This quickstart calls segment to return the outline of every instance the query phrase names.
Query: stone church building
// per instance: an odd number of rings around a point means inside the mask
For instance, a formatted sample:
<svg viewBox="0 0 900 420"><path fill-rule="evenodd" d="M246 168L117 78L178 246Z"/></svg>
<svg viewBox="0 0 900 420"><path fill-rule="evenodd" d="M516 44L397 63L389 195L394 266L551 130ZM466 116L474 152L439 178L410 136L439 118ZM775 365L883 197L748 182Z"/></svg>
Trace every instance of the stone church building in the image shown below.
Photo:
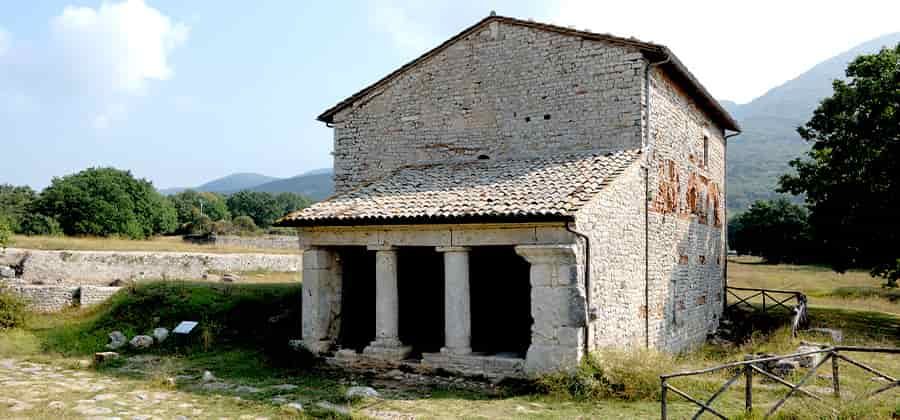
<svg viewBox="0 0 900 420"><path fill-rule="evenodd" d="M574 366L585 353L602 347L651 348L679 351L700 343L716 328L723 310L725 259L725 180L726 132L739 132L738 125L667 47L635 40L492 15L322 113L318 119L334 129L335 195L283 218L279 224L298 228L303 250L302 341L307 348L335 360L404 361L453 371L498 376L532 375Z"/></svg>

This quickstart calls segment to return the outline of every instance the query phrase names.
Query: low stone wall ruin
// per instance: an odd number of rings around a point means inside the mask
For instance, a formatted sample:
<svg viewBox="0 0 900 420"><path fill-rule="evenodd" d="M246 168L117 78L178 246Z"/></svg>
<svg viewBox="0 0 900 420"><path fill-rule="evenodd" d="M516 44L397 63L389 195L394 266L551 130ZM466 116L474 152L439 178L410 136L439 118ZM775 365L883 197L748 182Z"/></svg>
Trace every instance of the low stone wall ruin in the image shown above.
<svg viewBox="0 0 900 420"><path fill-rule="evenodd" d="M216 247L229 248L275 249L299 249L299 238L296 236L276 235L254 236L245 236L217 235L211 244Z"/></svg>
<svg viewBox="0 0 900 420"><path fill-rule="evenodd" d="M67 285L80 286L85 285L106 286L115 281L124 281L150 279L172 279L195 280L203 279L207 274L226 272L237 273L258 271L291 272L300 270L302 258L299 254L264 254L258 253L230 254L162 252L79 251L52 251L17 249L11 248L0 254L0 266L14 267L17 271L16 281L24 284Z"/></svg>
<svg viewBox="0 0 900 420"><path fill-rule="evenodd" d="M84 307L92 306L101 303L120 290L120 287L74 286L12 284L8 286L9 290L25 299L30 309L36 312L55 312L71 307L79 306Z"/></svg>

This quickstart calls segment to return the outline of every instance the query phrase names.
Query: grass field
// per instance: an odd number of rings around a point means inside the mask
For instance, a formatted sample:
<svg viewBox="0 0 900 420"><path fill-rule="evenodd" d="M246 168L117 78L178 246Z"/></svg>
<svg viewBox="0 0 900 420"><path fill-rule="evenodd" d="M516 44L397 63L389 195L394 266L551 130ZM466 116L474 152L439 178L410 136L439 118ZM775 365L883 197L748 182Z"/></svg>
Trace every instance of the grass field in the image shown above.
<svg viewBox="0 0 900 420"><path fill-rule="evenodd" d="M31 249L50 250L86 250L109 251L161 251L184 252L217 253L242 253L259 252L264 253L287 254L299 253L299 249L261 249L237 247L221 247L193 244L183 241L180 236L162 237L156 237L146 240L136 240L112 238L79 237L59 236L32 236L14 235L12 247Z"/></svg>
<svg viewBox="0 0 900 420"><path fill-rule="evenodd" d="M32 316L25 327L0 333L0 357L64 368L64 378L81 374L88 383L120 388L124 392L149 391L166 394L178 404L161 405L159 418L174 417L186 403L202 417L251 415L272 418L335 416L314 407L323 401L349 408L354 417L387 418L657 418L659 411L659 377L663 373L707 367L742 359L744 354L756 352L792 353L802 340L823 341L822 336L807 334L794 338L784 326L768 334L755 334L742 346L706 346L676 357L652 351L608 352L599 353L576 374L548 377L531 387L493 387L491 392L475 392L450 386L412 386L366 375L329 370L311 365L307 359L286 349L285 340L299 335L300 284L225 284L171 282L142 285L122 292L109 302L91 310ZM741 258L729 265L732 285L799 289L810 295L812 325L842 329L848 345L900 346L900 303L881 294L857 294L845 299L846 291L879 287L879 282L862 273L837 275L819 267L769 266ZM182 319L200 319L202 328L196 342L181 348L168 343L144 356L128 357L125 362L98 369L80 367L80 362L102 348L108 332L116 328L128 334L145 333L157 325L170 326ZM895 418L900 415L898 388L875 400L852 403L852 398L881 385L868 373L845 364L842 368L844 403L826 402L841 409L841 418ZM66 391L52 396L67 406L63 411L50 411L37 395L30 410L13 411L23 406L0 402L0 417L58 418L73 415L86 399L97 399L81 391ZM704 400L728 379L725 372L675 380L672 384ZM780 413L780 419L830 418L826 406L807 398L791 398ZM753 390L757 416L788 390L772 382L757 380ZM740 380L714 406L735 418L743 415L743 386ZM900 375L900 355L866 354L854 358L895 376ZM370 385L382 392L381 399L347 400L343 392L353 384ZM671 418L689 418L695 407L670 393ZM206 369L234 388L206 390L197 378ZM808 389L825 393L830 383L830 369L822 369ZM298 401L307 409L302 415L283 411L284 401ZM286 383L298 388L278 393L269 390ZM262 391L242 394L236 391L239 385ZM0 371L0 382L11 377L12 373ZM106 404L117 414L126 409ZM173 384L168 378L189 378ZM14 381L38 381L31 377ZM786 379L797 383L798 375Z"/></svg>
<svg viewBox="0 0 900 420"><path fill-rule="evenodd" d="M798 290L810 297L810 305L887 312L900 315L900 290L882 288L883 280L871 277L866 271L849 271L843 274L837 273L826 267L789 265L764 265L758 257L738 257L729 259L729 271L728 286L791 290Z"/></svg>

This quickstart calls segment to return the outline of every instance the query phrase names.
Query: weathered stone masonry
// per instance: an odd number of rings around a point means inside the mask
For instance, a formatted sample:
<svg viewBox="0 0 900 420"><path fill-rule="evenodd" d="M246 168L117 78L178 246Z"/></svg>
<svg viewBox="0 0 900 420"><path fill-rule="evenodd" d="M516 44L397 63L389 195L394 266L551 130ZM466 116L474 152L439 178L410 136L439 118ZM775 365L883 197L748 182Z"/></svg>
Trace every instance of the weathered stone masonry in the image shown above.
<svg viewBox="0 0 900 420"><path fill-rule="evenodd" d="M334 152L336 193L347 191L361 182L377 178L405 164L476 158L481 155L496 159L589 150L604 151L635 149L641 146L641 110L640 105L644 60L637 50L569 36L496 22L457 43L361 99L334 117Z"/></svg>
<svg viewBox="0 0 900 420"><path fill-rule="evenodd" d="M430 247L443 254L443 348L420 353L422 365L490 376L532 375L574 367L585 353L603 347L653 347L677 352L700 343L716 326L722 310L724 262L724 131L739 127L665 47L502 17L490 17L318 117L333 125L337 196L284 218L284 226L299 226L301 246L317 257L305 267L303 341L312 351L331 354L335 363L399 361L416 353L398 331L398 263L397 255L406 247ZM506 247L527 262L531 332L524 354L484 353L473 351L474 307L480 280L502 283L512 274L491 270L496 279L486 279L471 258L486 247ZM360 353L340 346L341 331L348 327L342 317L342 260L336 256L346 247L364 247L374 255L374 271L366 281L375 282L374 341ZM519 262L505 259L511 268Z"/></svg>

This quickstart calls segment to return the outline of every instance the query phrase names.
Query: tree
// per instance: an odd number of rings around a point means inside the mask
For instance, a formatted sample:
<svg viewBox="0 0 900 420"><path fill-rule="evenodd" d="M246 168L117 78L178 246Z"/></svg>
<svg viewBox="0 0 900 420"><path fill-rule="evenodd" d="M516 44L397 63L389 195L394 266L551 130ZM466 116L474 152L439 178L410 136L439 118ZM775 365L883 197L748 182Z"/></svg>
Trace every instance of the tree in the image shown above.
<svg viewBox="0 0 900 420"><path fill-rule="evenodd" d="M5 250L5 248L11 244L12 236L12 231L8 222L4 217L0 217L0 250Z"/></svg>
<svg viewBox="0 0 900 420"><path fill-rule="evenodd" d="M256 231L257 227L253 219L248 216L238 216L233 219L232 223L232 227L236 232L241 234L252 233Z"/></svg>
<svg viewBox="0 0 900 420"><path fill-rule="evenodd" d="M808 262L813 258L812 253L810 235L807 219L807 213L803 207L791 203L785 199L779 199L772 201L758 200L747 211L735 217L729 224L729 233L730 247L740 253L761 256L767 262L775 264L785 262Z"/></svg>
<svg viewBox="0 0 900 420"><path fill-rule="evenodd" d="M193 190L186 190L168 197L175 208L177 212L178 223L183 224L193 222L202 214L215 221L231 218L224 198L218 194L210 192L200 192Z"/></svg>
<svg viewBox="0 0 900 420"><path fill-rule="evenodd" d="M130 172L111 168L90 168L75 174L53 179L50 186L45 189L34 203L32 210L58 220L65 234L74 235L92 235L101 236L120 235L135 239L145 238L154 234L171 232L176 227L177 215L171 203L159 194L148 180L134 178Z"/></svg>
<svg viewBox="0 0 900 420"><path fill-rule="evenodd" d="M801 136L813 144L807 159L796 159L790 163L797 175L784 175L780 180L779 191L805 195L810 214L810 221L830 265L838 272L854 267L870 268L873 275L884 277L889 285L896 286L900 273L900 249L897 245L900 238L900 223L896 220L900 210L900 43L896 47L856 58L846 69L847 81L837 80L833 82L834 94L820 104L809 121L797 130Z"/></svg>
<svg viewBox="0 0 900 420"><path fill-rule="evenodd" d="M295 193L287 192L283 192L278 194L274 197L280 213L277 217L277 219L291 212L307 207L312 204L312 201L306 197Z"/></svg>
<svg viewBox="0 0 900 420"><path fill-rule="evenodd" d="M46 235L53 236L62 234L62 229L58 221L51 217L42 214L34 213L27 213L21 222L19 233L27 235Z"/></svg>
<svg viewBox="0 0 900 420"><path fill-rule="evenodd" d="M7 184L0 184L0 217L5 217L12 231L19 232L21 223L23 218L28 212L29 205L35 200L37 196L34 190L27 186L15 186Z"/></svg>

